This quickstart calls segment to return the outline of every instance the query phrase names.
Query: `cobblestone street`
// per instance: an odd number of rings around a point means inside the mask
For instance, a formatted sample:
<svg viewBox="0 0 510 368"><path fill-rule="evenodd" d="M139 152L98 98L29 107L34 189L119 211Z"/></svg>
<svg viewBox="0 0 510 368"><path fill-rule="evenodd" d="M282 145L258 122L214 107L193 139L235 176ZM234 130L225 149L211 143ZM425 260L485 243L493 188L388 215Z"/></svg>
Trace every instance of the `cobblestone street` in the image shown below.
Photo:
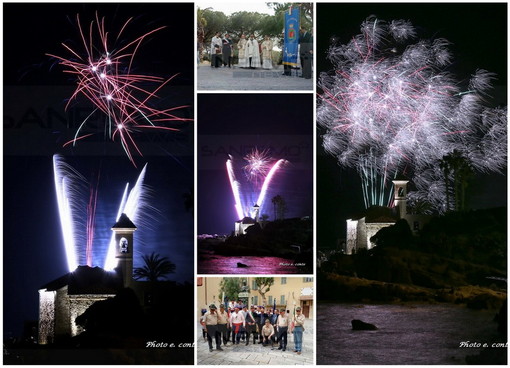
<svg viewBox="0 0 510 368"><path fill-rule="evenodd" d="M223 351L216 350L213 340L213 352L209 351L208 343L202 337L202 329L200 325L198 327L197 360L198 365L310 365L314 364L313 351L314 332L313 327L313 320L307 319L305 323L305 329L303 337L303 347L302 354L298 355L293 352L294 347L293 334L288 333L288 341L287 348L285 352L278 350L276 343L273 348L269 346L264 347L260 344L253 344L253 337L247 347L242 340L238 345L234 345L229 341L226 346L221 346Z"/></svg>
<svg viewBox="0 0 510 368"><path fill-rule="evenodd" d="M300 90L309 91L313 91L313 79L305 79L300 77L302 71L298 70L292 70L292 76L283 76L283 66L280 65L270 70L260 69L245 69L235 66L231 68L225 67L215 68L211 68L209 63L201 63L197 70L197 88L199 93L202 90Z"/></svg>

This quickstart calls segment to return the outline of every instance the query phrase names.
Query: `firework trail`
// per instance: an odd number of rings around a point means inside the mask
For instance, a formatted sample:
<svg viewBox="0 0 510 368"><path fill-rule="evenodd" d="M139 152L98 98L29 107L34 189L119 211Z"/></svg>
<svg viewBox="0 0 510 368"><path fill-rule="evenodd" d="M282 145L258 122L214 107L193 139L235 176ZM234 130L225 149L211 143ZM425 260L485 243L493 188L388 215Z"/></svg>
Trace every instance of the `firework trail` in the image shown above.
<svg viewBox="0 0 510 368"><path fill-rule="evenodd" d="M366 208L372 205L388 205L392 189L391 180L401 173L412 179L417 188L413 194L415 200L424 200L435 205L438 212L445 209L440 207L445 195L444 176L437 167L443 158L455 151L460 152L477 171L500 171L506 165L506 109L485 109L483 99L490 87L494 74L479 69L471 78L467 91L461 91L453 75L445 71L452 57L446 39L422 40L412 43L416 37L416 31L410 22L401 20L387 22L369 17L361 26L361 33L344 45L332 45L327 56L334 65L334 73L321 73L318 84L322 91L318 96L317 123L324 128L323 143L325 150L336 157L341 166L355 168L362 179L362 189Z"/></svg>
<svg viewBox="0 0 510 368"><path fill-rule="evenodd" d="M64 161L63 157L55 154L53 158L55 187L63 237L69 271L73 271L80 265L85 265L93 266L93 244L95 228L95 222L99 182L99 175L96 185L89 188L86 178L70 165ZM111 218L112 223L118 220L122 212L141 228L149 228L154 217L151 213L158 212L150 204L150 190L144 185L144 181L147 165L145 165L131 191L129 191L129 182L125 187L116 216ZM104 262L104 268L109 271L116 267L114 238L112 234ZM88 202L83 199L89 197Z"/></svg>
<svg viewBox="0 0 510 368"><path fill-rule="evenodd" d="M77 251L77 246L83 239L80 229L85 229L87 226L79 221L84 217L80 215L84 207L82 202L80 201L81 195L86 187L86 180L81 174L65 162L61 156L57 155L53 156L54 175L54 179L62 232L69 271L73 271L79 264L79 255Z"/></svg>
<svg viewBox="0 0 510 368"><path fill-rule="evenodd" d="M118 221L118 220L123 212L132 220L134 224L148 225L150 222L146 215L155 208L149 205L149 197L147 189L144 185L144 181L146 172L147 164L146 164L140 173L136 182L130 192L129 189L129 184L126 185L115 220ZM112 234L105 262L104 269L108 271L112 270L117 266L117 262L115 258L115 248L116 246L114 233Z"/></svg>
<svg viewBox="0 0 510 368"><path fill-rule="evenodd" d="M177 131L178 129L159 124L163 124L174 121L189 121L193 120L176 116L173 112L189 106L179 106L162 110L151 107L151 101L157 97L157 93L176 76L166 79L156 76L137 74L131 72L135 57L143 41L149 36L166 27L159 27L142 35L130 42L121 42L121 35L132 19L127 20L115 38L106 29L105 20L96 14L96 19L90 23L88 30L81 25L79 14L76 18L83 48L82 53L63 43L64 48L72 55L68 58L47 54L57 59L64 68L66 73L72 74L76 79L76 88L65 108L80 95L89 100L94 106L93 112L85 118L77 130L73 139L65 143L64 146L73 144L94 134L85 132L86 125L91 116L98 111L105 115L104 134L111 139L120 141L121 145L130 161L135 165L133 153L142 154L134 138L134 133L143 129L152 129ZM156 85L154 89L148 90L146 84Z"/></svg>
<svg viewBox="0 0 510 368"><path fill-rule="evenodd" d="M265 202L267 192L271 184L273 178L277 171L281 170L289 162L284 159L276 160L270 157L267 150L261 151L255 149L243 158L247 163L243 168L246 180L243 186L237 178L235 174L234 163L234 158L230 155L226 163L227 171L234 197L236 211L239 221L246 217L253 217L256 215L252 211L254 205L258 205L261 213Z"/></svg>

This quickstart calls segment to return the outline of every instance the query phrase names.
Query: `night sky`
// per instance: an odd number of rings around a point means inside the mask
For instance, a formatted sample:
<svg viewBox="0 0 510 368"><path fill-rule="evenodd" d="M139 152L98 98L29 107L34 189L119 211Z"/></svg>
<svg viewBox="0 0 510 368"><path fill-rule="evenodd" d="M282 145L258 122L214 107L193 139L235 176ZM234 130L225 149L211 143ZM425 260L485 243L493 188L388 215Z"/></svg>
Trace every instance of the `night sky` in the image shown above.
<svg viewBox="0 0 510 368"><path fill-rule="evenodd" d="M417 28L419 38L425 39L436 38L447 38L452 44L450 49L453 53L453 64L449 70L463 83L478 69L484 69L497 74L493 96L489 106L505 106L507 97L507 4L444 3L410 4L397 3L389 4L380 3L376 4L368 3L361 4L344 3L340 4L317 4L316 54L317 73L331 71L332 65L325 57L332 40L344 45L354 36L360 33L360 25L368 17L373 15L380 19L388 21L399 19L409 20ZM345 219L364 210L360 181L356 172L340 168L334 157L326 154L322 148L321 129L317 130L317 246L329 248L337 245L339 240L345 239ZM496 176L478 176L468 189L470 193L470 204L472 208L485 208L507 205L507 190L506 175Z"/></svg>
<svg viewBox="0 0 510 368"><path fill-rule="evenodd" d="M62 41L81 51L75 14L80 13L81 25L88 25L97 11L103 16L113 38L128 18L134 18L118 42L118 47L159 26L167 27L147 38L138 51L132 71L167 78L179 73L153 100L154 106L160 109L186 105L175 114L184 118L193 118L193 92L194 34L181 31L193 25L194 4L3 4L4 18L4 127L3 132L4 154L3 184L4 194L4 236L3 240L4 270L4 336L20 335L24 320L38 320L38 288L64 274L67 270L53 180L52 155L58 152L93 184L99 175L99 202L96 212L96 232L97 264L102 264L100 249L109 238L125 183L134 184L144 164L148 163L145 183L150 191L150 204L156 208L150 214L150 224L139 224L135 237L135 267L143 265L142 256L153 251L167 257L177 265L176 273L168 277L178 282L193 281L193 212L186 210L184 195L193 191L193 122L182 122L169 125L181 130L177 132L145 131L135 135L144 157L135 155L136 168L125 156L119 142L109 142L101 133L79 142L76 147L62 147L63 143L71 139L78 125L92 111L90 103L80 99L64 112L64 106L74 89L72 76L62 72L63 68L45 54L50 53L66 57L70 54L61 46ZM95 114L90 120L91 130L100 130L105 118Z"/></svg>
<svg viewBox="0 0 510 368"><path fill-rule="evenodd" d="M277 159L283 158L291 162L285 169L276 173L273 180L272 190L267 193L266 206L261 211L261 215L266 213L271 221L274 217L271 199L278 194L283 197L287 205L286 218L313 216L313 100L311 94L198 94L198 177L198 234L230 234L234 229L234 223L237 219L234 204L234 200L225 165L229 153L233 155L238 164L237 179L243 177L242 166L246 164L242 158L256 147L260 150L269 149L271 157Z"/></svg>

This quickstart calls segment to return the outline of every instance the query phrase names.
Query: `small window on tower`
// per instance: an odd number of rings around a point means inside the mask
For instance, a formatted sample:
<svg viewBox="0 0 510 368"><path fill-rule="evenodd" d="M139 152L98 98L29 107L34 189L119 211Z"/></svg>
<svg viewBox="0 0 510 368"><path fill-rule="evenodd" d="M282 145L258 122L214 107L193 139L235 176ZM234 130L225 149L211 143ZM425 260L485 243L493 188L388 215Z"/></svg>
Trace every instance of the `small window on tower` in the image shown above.
<svg viewBox="0 0 510 368"><path fill-rule="evenodd" d="M404 197L405 193L404 194L404 189L403 187L399 187L398 192L398 196L400 197Z"/></svg>
<svg viewBox="0 0 510 368"><path fill-rule="evenodd" d="M121 254L122 253L127 253L129 252L128 245L128 241L125 237L121 238L119 244Z"/></svg>

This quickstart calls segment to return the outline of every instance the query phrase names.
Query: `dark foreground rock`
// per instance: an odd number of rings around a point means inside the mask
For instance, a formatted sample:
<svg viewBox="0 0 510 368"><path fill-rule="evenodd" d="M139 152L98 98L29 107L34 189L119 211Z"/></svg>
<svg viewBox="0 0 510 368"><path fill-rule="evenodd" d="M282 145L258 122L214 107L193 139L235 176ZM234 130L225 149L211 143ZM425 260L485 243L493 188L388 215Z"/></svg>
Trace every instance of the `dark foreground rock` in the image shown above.
<svg viewBox="0 0 510 368"><path fill-rule="evenodd" d="M373 324L364 322L360 320L352 320L351 322L353 331L354 330L377 330L378 328Z"/></svg>

